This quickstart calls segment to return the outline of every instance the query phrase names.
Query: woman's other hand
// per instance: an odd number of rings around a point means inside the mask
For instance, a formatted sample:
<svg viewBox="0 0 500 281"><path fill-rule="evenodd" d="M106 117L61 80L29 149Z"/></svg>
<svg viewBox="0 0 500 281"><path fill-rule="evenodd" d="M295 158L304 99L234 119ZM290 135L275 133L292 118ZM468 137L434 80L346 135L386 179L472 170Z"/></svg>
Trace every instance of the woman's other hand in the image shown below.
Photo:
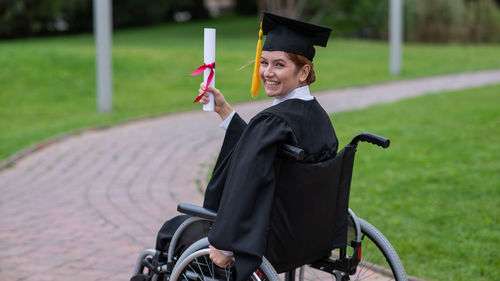
<svg viewBox="0 0 500 281"><path fill-rule="evenodd" d="M209 100L208 92L210 92L214 94L214 111L219 114L222 120L225 120L233 111L232 107L227 102L224 97L222 93L216 88L212 87L209 87L207 91L201 99L199 103L206 104L210 101ZM205 87L204 83L201 83L200 86L199 90L199 94L201 94L205 91Z"/></svg>
<svg viewBox="0 0 500 281"><path fill-rule="evenodd" d="M232 260L232 256L228 256L223 253L222 252L211 245L209 247L209 256L212 261L218 266L222 268L224 268L228 266Z"/></svg>

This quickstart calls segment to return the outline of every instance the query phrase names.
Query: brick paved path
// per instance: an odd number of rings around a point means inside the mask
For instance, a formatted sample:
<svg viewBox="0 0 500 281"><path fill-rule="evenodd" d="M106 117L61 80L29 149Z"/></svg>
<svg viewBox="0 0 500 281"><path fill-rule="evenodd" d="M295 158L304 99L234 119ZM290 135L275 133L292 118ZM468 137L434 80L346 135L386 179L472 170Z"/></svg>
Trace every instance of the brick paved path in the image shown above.
<svg viewBox="0 0 500 281"><path fill-rule="evenodd" d="M133 122L103 130L91 130L68 138L37 151L18 161L14 167L0 172L0 281L21 280L129 280L137 254L140 250L154 246L156 233L164 220L176 214L176 205L180 202L201 203L200 190L204 188L206 176L218 152L223 136L223 131L217 127L219 121L215 114L204 113L200 110ZM481 72L437 77L325 92L314 94L329 112L336 112L446 89L456 89L500 82L500 71ZM234 106L247 119L270 104L269 100Z"/></svg>

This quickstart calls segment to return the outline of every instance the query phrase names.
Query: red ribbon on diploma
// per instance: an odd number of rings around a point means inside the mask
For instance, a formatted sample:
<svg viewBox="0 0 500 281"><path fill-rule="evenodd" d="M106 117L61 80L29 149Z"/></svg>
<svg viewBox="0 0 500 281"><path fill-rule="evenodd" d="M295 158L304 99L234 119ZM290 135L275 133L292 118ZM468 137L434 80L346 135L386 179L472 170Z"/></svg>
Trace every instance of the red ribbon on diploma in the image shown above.
<svg viewBox="0 0 500 281"><path fill-rule="evenodd" d="M207 80L205 91L196 98L193 102L194 103L198 102L203 96L206 92L213 78L214 74L215 62L214 62L210 64L204 64L198 68L193 72L188 75L197 75L203 73L205 69L210 68L210 72L209 76Z"/></svg>

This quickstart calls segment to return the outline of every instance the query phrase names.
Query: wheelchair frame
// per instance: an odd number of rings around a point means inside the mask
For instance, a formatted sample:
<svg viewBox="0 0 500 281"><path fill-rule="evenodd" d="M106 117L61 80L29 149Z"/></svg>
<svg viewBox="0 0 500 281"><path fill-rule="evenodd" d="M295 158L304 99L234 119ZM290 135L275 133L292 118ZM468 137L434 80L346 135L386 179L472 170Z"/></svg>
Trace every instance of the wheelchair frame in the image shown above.
<svg viewBox="0 0 500 281"><path fill-rule="evenodd" d="M160 275L169 274L169 281L176 281L184 264L199 255L208 254L208 237L203 238L192 244L178 257L173 256L177 245L184 230L192 224L201 221L214 221L217 214L210 210L201 207L188 204L178 204L178 211L191 216L178 227L171 240L166 255L166 262L159 262L161 256L165 259L165 253L154 249L147 249L141 252L136 262L132 276L141 275L147 267L152 281L157 281ZM335 259L327 258L311 263L309 267L326 272L334 276L336 281L350 280L349 276L355 274L361 261L362 240L367 235L374 243L378 249L382 252L390 266L396 280L407 280L406 274L397 253L380 231L367 222L357 217L352 210L348 208L348 220L355 235L349 246L353 248L353 255L348 257L346 248L340 248L339 257ZM362 133L354 138L349 145L356 147L360 141L367 142L386 148L390 145L390 141L382 137L368 133ZM284 145L280 153L299 160L305 155L302 150L292 146ZM278 276L268 261L263 256L263 266L270 272L270 281L279 281ZM295 269L285 273L285 281L295 281ZM299 281L303 281L304 265L299 272ZM252 280L260 281L260 277L254 273Z"/></svg>
<svg viewBox="0 0 500 281"><path fill-rule="evenodd" d="M176 281L180 267L182 267L182 261L186 260L188 256L193 255L201 249L208 247L209 243L206 237L201 239L194 243L183 252L181 256L174 260L174 253L179 239L186 228L192 224L202 220L214 221L216 214L208 210L201 207L188 204L179 204L178 211L185 214L192 215L179 226L174 234L169 246L167 254L167 261L162 264L153 264L152 259L148 261L147 256L156 257L163 253L154 249L147 249L142 252L137 259L133 274L133 276L137 275L143 272L146 266L150 272L155 272L151 281L156 281L159 274L171 274L171 281ZM354 246L356 255L353 257L347 257L345 249L341 249L340 256L338 260L311 265L315 268L332 273L336 276L337 280L341 280L347 274L354 274L360 259L361 235L361 228L355 213L349 208L349 220L354 224L352 226L355 231L355 240L351 242L351 246ZM289 272L285 280L294 281Z"/></svg>

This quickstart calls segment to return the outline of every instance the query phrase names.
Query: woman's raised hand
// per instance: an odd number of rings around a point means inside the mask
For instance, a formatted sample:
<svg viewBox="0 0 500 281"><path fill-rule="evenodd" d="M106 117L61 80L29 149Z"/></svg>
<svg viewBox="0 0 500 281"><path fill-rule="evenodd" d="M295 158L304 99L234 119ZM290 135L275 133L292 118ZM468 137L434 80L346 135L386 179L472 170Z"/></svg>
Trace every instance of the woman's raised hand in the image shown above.
<svg viewBox="0 0 500 281"><path fill-rule="evenodd" d="M219 114L222 120L225 120L233 111L232 107L227 102L224 97L222 93L216 88L212 87L208 87L208 90L200 100L200 103L205 104L209 102L208 92L210 92L214 94L214 111ZM200 86L199 90L199 94L201 94L205 91L205 87L204 83L201 83Z"/></svg>

